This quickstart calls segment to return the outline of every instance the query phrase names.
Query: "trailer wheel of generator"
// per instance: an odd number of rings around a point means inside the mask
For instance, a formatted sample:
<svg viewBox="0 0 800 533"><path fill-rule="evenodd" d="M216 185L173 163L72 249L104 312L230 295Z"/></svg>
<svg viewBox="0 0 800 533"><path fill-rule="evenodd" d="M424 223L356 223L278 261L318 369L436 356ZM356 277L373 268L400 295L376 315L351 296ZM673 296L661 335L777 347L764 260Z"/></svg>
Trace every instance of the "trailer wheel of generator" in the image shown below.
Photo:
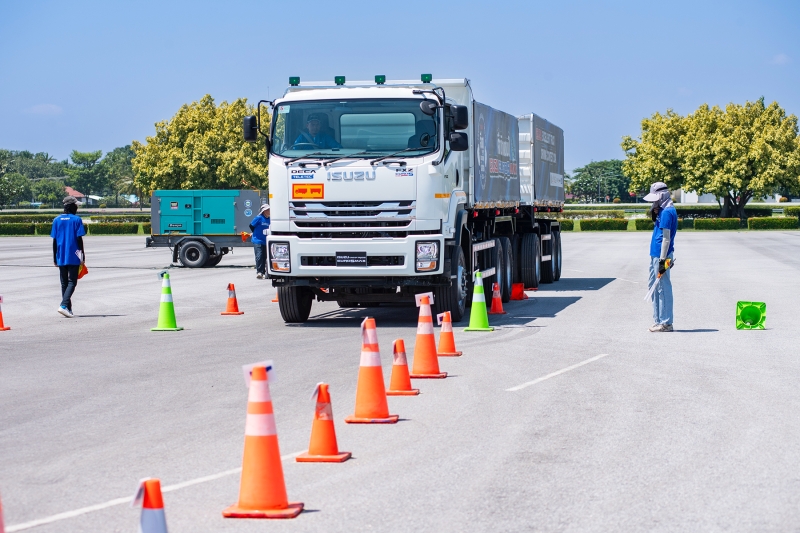
<svg viewBox="0 0 800 533"><path fill-rule="evenodd" d="M554 250L556 254L555 269L555 275L554 280L556 281L560 280L562 267L562 251L560 230L553 233L555 241Z"/></svg>
<svg viewBox="0 0 800 533"><path fill-rule="evenodd" d="M511 239L511 245L513 257L513 272L512 283L522 283L521 268L521 247L522 239L519 234L514 234Z"/></svg>
<svg viewBox="0 0 800 533"><path fill-rule="evenodd" d="M204 244L195 241L191 241L181 246L179 257L180 262L184 267L193 268L200 268L205 264L209 256L208 250Z"/></svg>
<svg viewBox="0 0 800 533"><path fill-rule="evenodd" d="M534 233L527 233L523 235L521 250L521 273L522 281L526 288L538 288L541 275L541 255L538 235Z"/></svg>
<svg viewBox="0 0 800 533"><path fill-rule="evenodd" d="M217 266L221 261L223 254L220 253L219 255L215 256L209 256L208 260L206 262L203 266L209 268Z"/></svg>
<svg viewBox="0 0 800 533"><path fill-rule="evenodd" d="M500 286L502 299L503 303L508 303L510 300L514 268L513 253L511 241L508 237L501 237L498 239L502 244L503 269L504 271L501 285Z"/></svg>
<svg viewBox="0 0 800 533"><path fill-rule="evenodd" d="M541 283L552 283L555 279L555 271L556 257L554 236L551 232L549 241L542 241L542 255L550 255L550 261L542 261L541 274Z"/></svg>
<svg viewBox="0 0 800 533"><path fill-rule="evenodd" d="M437 313L441 313L449 311L453 322L458 322L462 320L466 313L467 301L469 294L470 283L468 271L463 250L459 245L453 248L453 253L452 261L456 264L457 274L455 278L451 278L451 285L442 287L436 287L434 290L434 303Z"/></svg>
<svg viewBox="0 0 800 533"><path fill-rule="evenodd" d="M313 292L307 287L277 287L279 308L283 319L286 323L302 323L308 320L313 301Z"/></svg>
<svg viewBox="0 0 800 533"><path fill-rule="evenodd" d="M501 294L505 276L502 245L499 238L494 238L495 246L486 251L489 259L485 269L495 268L495 275L484 279L484 291L486 302L490 303L493 294L492 287L494 283L498 283L501 288Z"/></svg>

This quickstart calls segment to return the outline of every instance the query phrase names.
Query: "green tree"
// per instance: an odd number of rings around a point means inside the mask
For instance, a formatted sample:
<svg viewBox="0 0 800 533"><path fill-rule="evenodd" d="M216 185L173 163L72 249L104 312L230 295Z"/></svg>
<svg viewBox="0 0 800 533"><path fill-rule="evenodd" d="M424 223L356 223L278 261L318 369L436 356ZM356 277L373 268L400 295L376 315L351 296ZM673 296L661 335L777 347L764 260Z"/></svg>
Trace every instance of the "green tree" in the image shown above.
<svg viewBox="0 0 800 533"><path fill-rule="evenodd" d="M622 172L631 178L630 192L641 192L647 190L653 182L660 181L666 183L671 190L681 188L684 179L683 162L680 152L681 140L685 132L687 120L669 109L665 114L655 113L652 117L643 119L641 123L641 136L639 141L629 136L623 136L622 147L626 154L626 159L622 165Z"/></svg>
<svg viewBox="0 0 800 533"><path fill-rule="evenodd" d="M594 201L603 202L607 195L611 201L618 196L623 202L630 198L628 191L631 180L622 169L623 161L615 159L589 163L583 167L576 169L571 177L570 192L577 197L586 202Z"/></svg>
<svg viewBox="0 0 800 533"><path fill-rule="evenodd" d="M105 173L105 169L99 162L102 156L102 150L87 152L80 152L74 149L70 155L73 165L65 170L69 178L68 183L69 185L87 196L93 193L102 193L107 183L107 178Z"/></svg>
<svg viewBox="0 0 800 533"><path fill-rule="evenodd" d="M31 183L29 179L23 175L15 172L8 172L0 176L0 205L8 205L17 203L21 201L30 199L31 191Z"/></svg>
<svg viewBox="0 0 800 533"><path fill-rule="evenodd" d="M135 155L130 145L116 148L107 153L101 162L102 167L115 198L114 206L119 207L119 193L130 194L135 191L135 186L133 182L134 175L132 167L132 160Z"/></svg>
<svg viewBox="0 0 800 533"><path fill-rule="evenodd" d="M64 182L60 180L44 179L34 182L32 189L37 201L54 206L62 200L66 195Z"/></svg>
<svg viewBox="0 0 800 533"><path fill-rule="evenodd" d="M146 138L146 145L134 140L132 146L136 155L132 162L135 177L134 182L145 195L157 189L203 189L266 188L268 183L267 156L263 144L251 144L244 141L242 134L242 120L244 116L256 113L255 107L247 104L246 99L238 99L231 103L222 102L218 107L210 95L206 95L197 102L182 106L176 115L169 120L156 123L156 136ZM268 117L262 117L262 128L269 128Z"/></svg>

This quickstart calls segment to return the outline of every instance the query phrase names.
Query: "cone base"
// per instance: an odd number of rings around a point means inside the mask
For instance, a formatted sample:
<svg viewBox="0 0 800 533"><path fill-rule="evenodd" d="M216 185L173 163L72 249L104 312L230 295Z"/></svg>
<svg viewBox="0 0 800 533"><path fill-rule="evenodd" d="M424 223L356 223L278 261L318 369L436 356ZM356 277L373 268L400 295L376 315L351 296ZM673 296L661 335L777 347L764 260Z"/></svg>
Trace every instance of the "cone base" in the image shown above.
<svg viewBox="0 0 800 533"><path fill-rule="evenodd" d="M221 315L242 315L245 313L243 312L229 312L225 311L227 312L221 312Z"/></svg>
<svg viewBox="0 0 800 533"><path fill-rule="evenodd" d="M180 331L184 329L183 327L169 328L161 328L155 327L157 328L151 328L151 331Z"/></svg>
<svg viewBox="0 0 800 533"><path fill-rule="evenodd" d="M488 315L500 315L507 314L507 312L503 311L490 311L489 310Z"/></svg>
<svg viewBox="0 0 800 533"><path fill-rule="evenodd" d="M296 457L296 462L316 462L339 463L346 461L352 456L351 452L343 452L333 455L311 455L306 452Z"/></svg>
<svg viewBox="0 0 800 533"><path fill-rule="evenodd" d="M387 396L408 396L417 395L420 393L419 389L412 389L408 390L387 390L386 393Z"/></svg>
<svg viewBox="0 0 800 533"><path fill-rule="evenodd" d="M459 351L455 352L443 352L437 353L437 356L442 357L457 357L462 356L463 352Z"/></svg>
<svg viewBox="0 0 800 533"><path fill-rule="evenodd" d="M277 297L274 299L270 301L273 303L277 303L279 301Z"/></svg>
<svg viewBox="0 0 800 533"><path fill-rule="evenodd" d="M520 301L530 299L526 296L528 295L524 295L524 297L517 298L513 297L510 298L510 301Z"/></svg>
<svg viewBox="0 0 800 533"><path fill-rule="evenodd" d="M463 330L464 331L480 331L487 332L494 331L494 327L490 327L482 328L476 327L474 328L468 327Z"/></svg>
<svg viewBox="0 0 800 533"><path fill-rule="evenodd" d="M447 377L447 373L445 371L444 373L434 374L411 374L409 378L416 379L441 379Z"/></svg>
<svg viewBox="0 0 800 533"><path fill-rule="evenodd" d="M399 415L390 415L386 418L360 418L353 415L345 418L345 423L360 423L365 424L369 423L376 424L392 424L397 423L399 419Z"/></svg>
<svg viewBox="0 0 800 533"><path fill-rule="evenodd" d="M6 331L11 329L11 327L0 327L0 331Z"/></svg>
<svg viewBox="0 0 800 533"><path fill-rule="evenodd" d="M223 517L228 518L254 518L277 519L287 519L294 518L300 514L303 510L305 504L298 502L289 502L287 509L266 509L262 510L244 509L237 506L239 505L233 505L225 509L222 513Z"/></svg>

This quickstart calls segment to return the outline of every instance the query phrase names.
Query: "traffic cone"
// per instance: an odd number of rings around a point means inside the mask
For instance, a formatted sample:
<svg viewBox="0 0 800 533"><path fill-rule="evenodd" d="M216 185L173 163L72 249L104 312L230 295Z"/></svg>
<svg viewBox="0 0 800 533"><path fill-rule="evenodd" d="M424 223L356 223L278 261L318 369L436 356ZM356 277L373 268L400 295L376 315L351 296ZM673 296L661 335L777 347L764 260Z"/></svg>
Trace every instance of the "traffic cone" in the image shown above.
<svg viewBox="0 0 800 533"><path fill-rule="evenodd" d="M340 463L345 461L351 457L351 452L339 452L337 443L328 384L319 383L315 389L316 406L308 451L295 458L297 462L333 462Z"/></svg>
<svg viewBox="0 0 800 533"><path fill-rule="evenodd" d="M494 331L493 327L489 326L488 321L488 317L485 302L485 297L481 272L475 272L474 289L472 301L470 320L470 325L463 331Z"/></svg>
<svg viewBox="0 0 800 533"><path fill-rule="evenodd" d="M277 291L276 294L275 298L270 301L273 303L277 303L279 301Z"/></svg>
<svg viewBox="0 0 800 533"><path fill-rule="evenodd" d="M248 401L242 471L238 503L225 509L221 514L227 518L295 518L303 509L303 503L292 503L288 502L268 381L266 367L256 366L252 370Z"/></svg>
<svg viewBox="0 0 800 533"><path fill-rule="evenodd" d="M420 299L420 312L419 316L412 368L411 378L445 378L448 374L439 371L438 358L433 327L430 300L426 295Z"/></svg>
<svg viewBox="0 0 800 533"><path fill-rule="evenodd" d="M392 371L389 390L385 393L390 396L401 395L409 396L419 394L419 389L413 389L411 384L404 343L403 339L396 339L393 345L393 360Z"/></svg>
<svg viewBox="0 0 800 533"><path fill-rule="evenodd" d="M450 311L445 312L437 315L437 320L441 326L437 356L461 356L462 352L456 350L452 326L451 315Z"/></svg>
<svg viewBox="0 0 800 533"><path fill-rule="evenodd" d="M498 283L493 283L493 291L492 302L491 307L488 314L507 314L504 310L502 304L502 300Z"/></svg>
<svg viewBox="0 0 800 533"><path fill-rule="evenodd" d="M377 336L376 324L374 318L366 318L362 323L362 347L359 374L357 385L355 413L344 420L348 423L397 423L399 416L389 414Z"/></svg>
<svg viewBox="0 0 800 533"><path fill-rule="evenodd" d="M177 327L169 275L166 271L162 275L162 290L158 321L157 327L151 329L151 331L181 331L183 327Z"/></svg>
<svg viewBox="0 0 800 533"><path fill-rule="evenodd" d="M2 301L2 296L0 296L0 331L6 331L12 329L9 327L4 326L3 320L2 309L1 305L3 300ZM0 533L3 533L1 529Z"/></svg>
<svg viewBox="0 0 800 533"><path fill-rule="evenodd" d="M235 291L235 287L233 283L229 283L227 288L228 292L227 306L226 311L221 313L221 315L241 315L245 313L238 310L238 302Z"/></svg>
<svg viewBox="0 0 800 533"><path fill-rule="evenodd" d="M140 481L137 491L131 504L132 508L141 505L142 509L140 517L139 533L167 533L167 529L160 480L156 478L148 478Z"/></svg>
<svg viewBox="0 0 800 533"><path fill-rule="evenodd" d="M512 291L511 295L510 300L514 301L519 300L525 300L529 297L525 294L524 285L523 283L512 283Z"/></svg>

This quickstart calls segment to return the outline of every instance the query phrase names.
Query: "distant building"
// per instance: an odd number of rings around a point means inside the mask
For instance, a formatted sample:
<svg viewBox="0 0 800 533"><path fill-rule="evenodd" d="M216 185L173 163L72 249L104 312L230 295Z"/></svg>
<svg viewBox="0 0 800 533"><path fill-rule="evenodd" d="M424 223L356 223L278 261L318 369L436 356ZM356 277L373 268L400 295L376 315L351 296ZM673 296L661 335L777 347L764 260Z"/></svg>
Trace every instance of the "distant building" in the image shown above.
<svg viewBox="0 0 800 533"><path fill-rule="evenodd" d="M699 195L695 192L688 192L681 189L673 192L673 197L681 203L684 204L718 204L717 197L713 194L705 194ZM776 203L779 201L780 195L774 195L765 197L759 200L755 199L751 200L752 201L770 203Z"/></svg>
<svg viewBox="0 0 800 533"><path fill-rule="evenodd" d="M73 196L77 200L80 205L87 206L97 205L100 198L97 196L85 195L69 186L65 186L65 191L67 195Z"/></svg>

